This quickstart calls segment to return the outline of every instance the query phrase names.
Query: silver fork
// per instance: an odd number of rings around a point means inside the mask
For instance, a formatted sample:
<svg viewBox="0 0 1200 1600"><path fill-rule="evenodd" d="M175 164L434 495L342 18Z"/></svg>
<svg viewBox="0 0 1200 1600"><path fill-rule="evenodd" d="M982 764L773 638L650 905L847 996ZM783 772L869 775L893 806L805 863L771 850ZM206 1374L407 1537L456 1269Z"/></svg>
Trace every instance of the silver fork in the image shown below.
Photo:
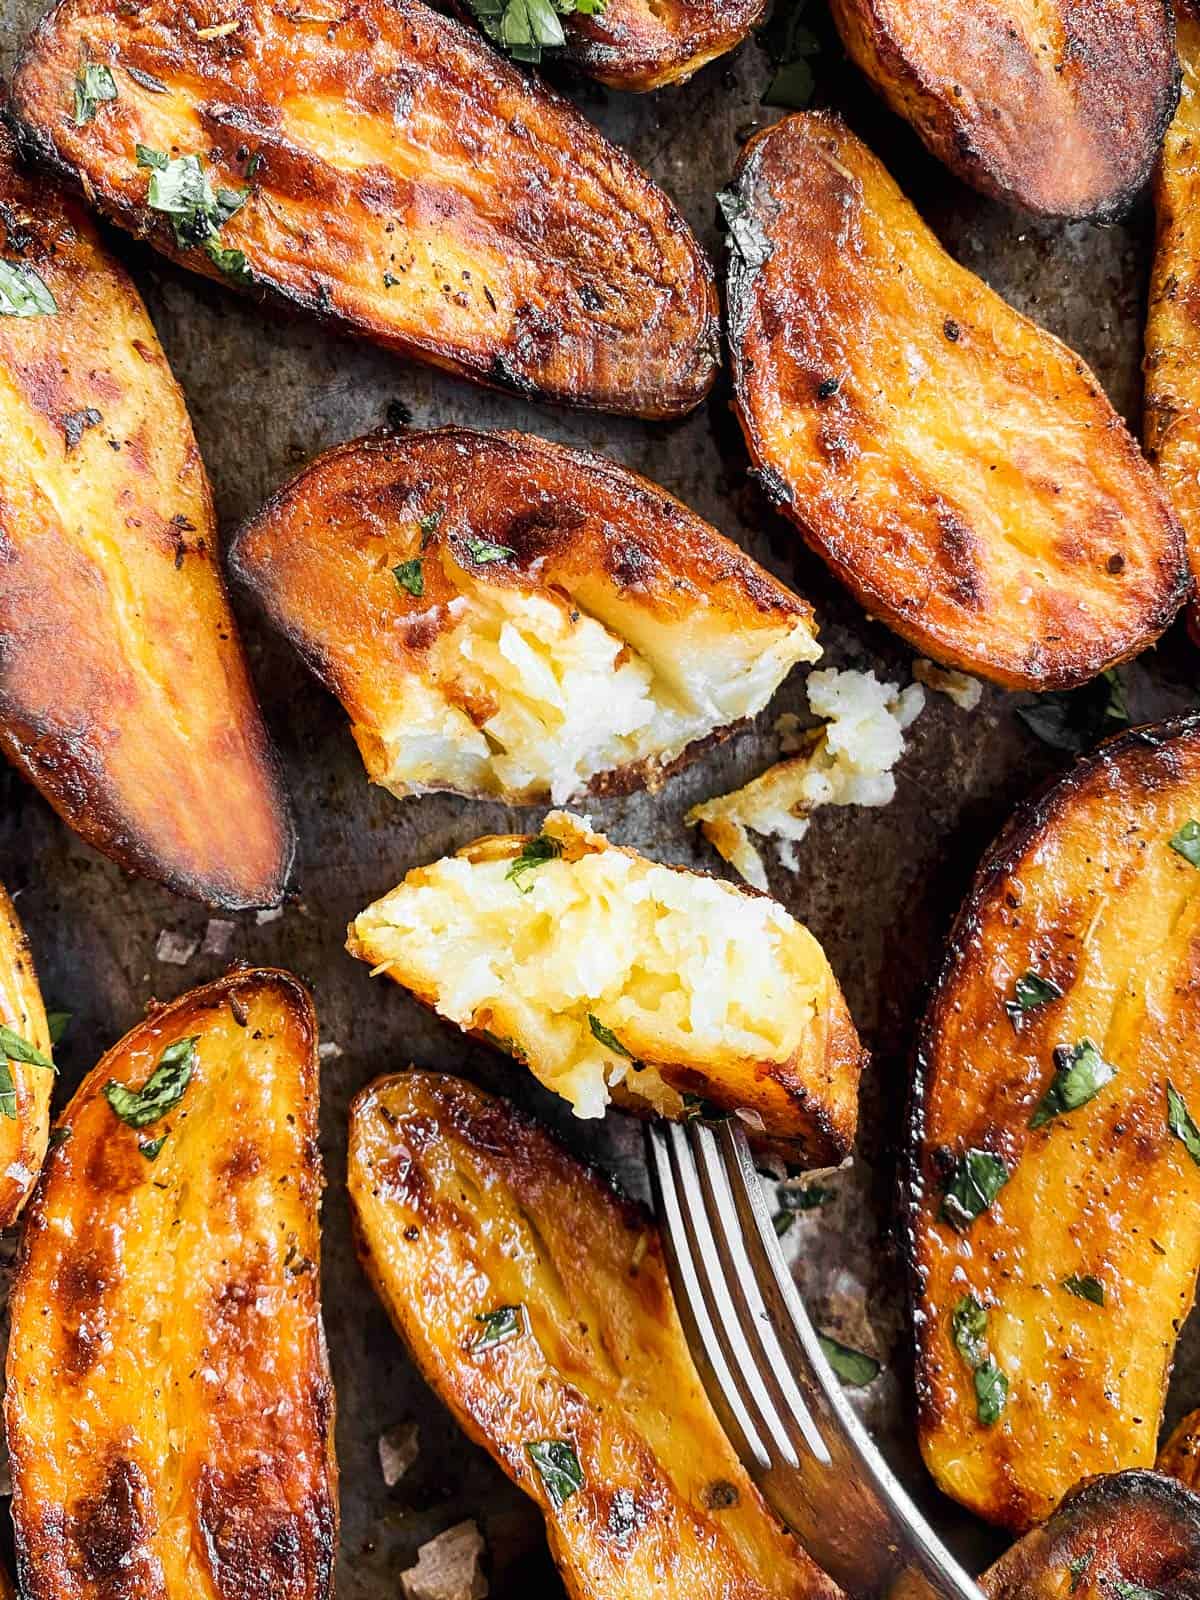
<svg viewBox="0 0 1200 1600"><path fill-rule="evenodd" d="M650 1172L676 1301L701 1379L730 1440L764 1496L827 1573L853 1596L884 1593L903 1577L905 1594L935 1595L938 1600L983 1600L981 1592L939 1539L895 1477L848 1403L831 1369L784 1260L741 1122L731 1117L721 1122L651 1123L646 1134Z"/></svg>

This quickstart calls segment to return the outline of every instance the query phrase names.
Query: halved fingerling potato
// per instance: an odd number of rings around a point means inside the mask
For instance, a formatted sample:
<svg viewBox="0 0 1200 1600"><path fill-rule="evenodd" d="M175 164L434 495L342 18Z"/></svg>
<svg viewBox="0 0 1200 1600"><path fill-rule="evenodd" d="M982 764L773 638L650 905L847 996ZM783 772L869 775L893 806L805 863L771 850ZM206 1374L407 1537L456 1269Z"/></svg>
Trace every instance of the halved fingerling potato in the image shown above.
<svg viewBox="0 0 1200 1600"><path fill-rule="evenodd" d="M1149 296L1145 357L1144 441L1148 457L1154 462L1186 534L1192 575L1200 575L1200 318L1195 307L1200 275L1200 42L1200 15L1190 0L1177 0L1177 44L1182 73L1182 95L1162 148L1154 188L1157 236ZM1200 615L1193 595L1191 614L1193 632Z"/></svg>
<svg viewBox="0 0 1200 1600"><path fill-rule="evenodd" d="M329 1600L337 1529L332 1390L320 1318L318 1211L322 1182L317 1140L317 1026L309 994L289 973L248 968L155 1011L100 1060L68 1106L26 1220L12 1299L6 1406L20 1583L27 1600L113 1600L114 1595L219 1600L270 1594L280 1600Z"/></svg>
<svg viewBox="0 0 1200 1600"><path fill-rule="evenodd" d="M1041 215L1109 220L1127 209L1147 180L1177 97L1171 0L869 0L832 0L833 14L847 51L896 113L908 120L929 148L959 176L987 194Z"/></svg>
<svg viewBox="0 0 1200 1600"><path fill-rule="evenodd" d="M837 1600L840 1592L774 1519L728 1443L699 1381L672 1300L658 1235L651 1219L511 1106L449 1076L413 1072L379 1080L363 1091L352 1106L348 1181L361 1259L383 1303L423 1374L466 1432L487 1450L544 1512L550 1546L572 1600L698 1600Z"/></svg>
<svg viewBox="0 0 1200 1600"><path fill-rule="evenodd" d="M295 844L273 752L259 712L217 562L218 542L210 491L184 402L137 290L104 246L83 209L16 166L10 137L0 128L0 495L0 748L81 836L124 867L215 905L231 908L277 904L286 887Z"/></svg>
<svg viewBox="0 0 1200 1600"><path fill-rule="evenodd" d="M231 565L346 708L370 777L398 795L443 790L522 804L661 784L672 769L764 707L793 664L819 656L811 609L673 497L615 463L528 436L450 428L395 437L378 435L339 447L312 463L239 533Z"/></svg>
<svg viewBox="0 0 1200 1600"><path fill-rule="evenodd" d="M989 1600L1061 1600L1068 1594L1079 1600L1147 1600L1196 1600L1200 1593L1200 1499L1172 1479L1153 1472L1132 1470L1090 1479L1071 1490L1047 1521L1026 1535L981 1576L980 1585Z"/></svg>
<svg viewBox="0 0 1200 1600"><path fill-rule="evenodd" d="M981 1515L1018 1530L1046 1517L1070 1487L1089 1475L1152 1464L1176 1334L1193 1301L1200 1246L1200 1035L1195 968L1200 929L1200 717L1126 733L1106 743L1014 819L983 863L951 937L949 952L919 1036L913 1104L908 1230L915 1302L919 1430L924 1459L942 1489Z"/></svg>
<svg viewBox="0 0 1200 1600"><path fill-rule="evenodd" d="M18 1218L40 1170L46 1152L54 1078L51 1037L30 948L9 895L0 884L0 1228L10 1228Z"/></svg>
<svg viewBox="0 0 1200 1600"><path fill-rule="evenodd" d="M717 309L711 267L668 197L568 103L497 56L473 31L413 0L365 0L335 17L299 17L288 0L240 0L216 26L205 0L155 0L132 9L117 0L61 0L33 35L15 75L12 99L29 140L47 159L75 173L102 210L189 267L243 287L270 291L399 351L521 394L650 417L676 416L693 408L711 386L717 363ZM84 61L107 68L115 94L76 116L75 88Z"/></svg>
<svg viewBox="0 0 1200 1600"><path fill-rule="evenodd" d="M457 854L409 873L400 885L357 917L349 930L349 951L403 985L443 1017L505 1049L585 1117L601 1116L610 1098L624 1108L680 1118L699 1100L744 1115L752 1133L814 1166L841 1161L853 1144L863 1051L836 980L817 941L775 901L713 878L657 863L612 843L566 812L549 814L539 835L480 838Z"/></svg>
<svg viewBox="0 0 1200 1600"><path fill-rule="evenodd" d="M833 115L795 115L761 133L747 146L728 203L733 228L729 296L736 404L763 487L869 611L934 659L1012 688L1043 689L1078 684L1150 645L1175 615L1189 584L1181 532L1154 474L1079 356L1019 314L946 254L878 161Z"/></svg>

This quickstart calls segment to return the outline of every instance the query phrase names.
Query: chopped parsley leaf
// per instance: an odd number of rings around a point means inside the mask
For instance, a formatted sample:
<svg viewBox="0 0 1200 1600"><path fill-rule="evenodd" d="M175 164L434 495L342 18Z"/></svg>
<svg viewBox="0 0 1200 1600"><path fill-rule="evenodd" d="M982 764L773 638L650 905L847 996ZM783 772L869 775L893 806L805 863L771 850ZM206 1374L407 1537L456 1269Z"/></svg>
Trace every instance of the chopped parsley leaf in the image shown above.
<svg viewBox="0 0 1200 1600"><path fill-rule="evenodd" d="M424 585L423 564L420 557L403 562L392 569L393 576L398 587L412 596L420 598L424 595Z"/></svg>
<svg viewBox="0 0 1200 1600"><path fill-rule="evenodd" d="M775 1233L777 1237L783 1237L795 1224L795 1211L779 1210L773 1216L772 1220Z"/></svg>
<svg viewBox="0 0 1200 1600"><path fill-rule="evenodd" d="M1019 1024L1023 1015L1062 997L1064 992L1053 980L1046 978L1032 970L1028 970L1014 981L1014 998L1008 1001L1005 1008L1015 1027Z"/></svg>
<svg viewBox="0 0 1200 1600"><path fill-rule="evenodd" d="M571 1443L565 1440L544 1440L525 1444L525 1450L537 1471L553 1508L558 1511L584 1484L584 1475L576 1453Z"/></svg>
<svg viewBox="0 0 1200 1600"><path fill-rule="evenodd" d="M974 1376L977 1416L982 1425L989 1427L996 1423L1007 1402L1009 1387L1008 1379L993 1360L988 1358L975 1369Z"/></svg>
<svg viewBox="0 0 1200 1600"><path fill-rule="evenodd" d="M164 1133L152 1140L138 1142L138 1150L148 1162L154 1162L157 1158L166 1143L168 1134Z"/></svg>
<svg viewBox="0 0 1200 1600"><path fill-rule="evenodd" d="M1116 1075L1116 1068L1102 1057L1094 1041L1086 1037L1073 1047L1058 1046L1054 1051L1055 1075L1028 1123L1031 1129L1039 1128L1058 1116L1074 1111L1091 1101Z"/></svg>
<svg viewBox="0 0 1200 1600"><path fill-rule="evenodd" d="M1008 1169L1002 1159L987 1151L973 1148L966 1151L956 1162L943 1196L941 1217L959 1231L966 1231L977 1217L987 1210L1009 1178Z"/></svg>
<svg viewBox="0 0 1200 1600"><path fill-rule="evenodd" d="M558 839L544 834L526 840L519 855L512 861L505 875L505 881L512 881L522 894L530 893L533 883L527 880L530 874L546 862L561 857L563 853L563 845Z"/></svg>
<svg viewBox="0 0 1200 1600"><path fill-rule="evenodd" d="M623 1045L612 1030L607 1027L594 1015L589 1013L587 1018L591 1032L598 1042L614 1053L631 1061L635 1059L631 1052Z"/></svg>
<svg viewBox="0 0 1200 1600"><path fill-rule="evenodd" d="M778 1203L783 1209L798 1212L805 1212L820 1208L836 1200L838 1191L814 1183L800 1188L793 1188L782 1186L778 1189Z"/></svg>
<svg viewBox="0 0 1200 1600"><path fill-rule="evenodd" d="M500 1345L523 1336L526 1330L524 1307L518 1305L501 1307L489 1312L476 1315L475 1321L481 1324L483 1330L472 1343L471 1349L477 1351Z"/></svg>
<svg viewBox="0 0 1200 1600"><path fill-rule="evenodd" d="M57 315L58 307L52 293L38 272L23 262L0 259L0 316L23 318Z"/></svg>
<svg viewBox="0 0 1200 1600"><path fill-rule="evenodd" d="M74 122L76 127L82 127L92 120L99 104L114 101L118 98L118 90L112 71L105 63L85 62L81 66L74 83Z"/></svg>
<svg viewBox="0 0 1200 1600"><path fill-rule="evenodd" d="M150 207L170 217L178 247L185 250L201 248L224 274L242 283L252 282L252 277L242 250L224 248L219 242L220 229L245 205L251 193L250 187L213 189L201 157L191 154L176 158L139 144L136 148L137 166L151 170L146 202Z"/></svg>
<svg viewBox="0 0 1200 1600"><path fill-rule="evenodd" d="M988 1319L988 1312L973 1295L967 1294L960 1299L954 1309L951 1319L951 1332L955 1347L965 1363L973 1370L983 1361Z"/></svg>
<svg viewBox="0 0 1200 1600"><path fill-rule="evenodd" d="M1180 1139L1194 1163L1200 1166L1200 1131L1192 1117L1183 1098L1168 1080L1167 1088L1168 1115L1167 1119L1169 1131Z"/></svg>
<svg viewBox="0 0 1200 1600"><path fill-rule="evenodd" d="M1090 1302L1103 1308L1105 1301L1104 1285L1094 1276L1073 1274L1061 1281L1061 1287L1072 1295Z"/></svg>
<svg viewBox="0 0 1200 1600"><path fill-rule="evenodd" d="M38 1066L52 1071L56 1070L50 1058L9 1027L0 1024L0 1055L9 1060Z"/></svg>
<svg viewBox="0 0 1200 1600"><path fill-rule="evenodd" d="M73 1013L66 1011L52 1011L47 1014L47 1024L49 1036L52 1046L59 1044L65 1034L72 1019Z"/></svg>
<svg viewBox="0 0 1200 1600"><path fill-rule="evenodd" d="M865 1387L875 1380L882 1369L879 1361L864 1353L856 1350L823 1333L818 1335L818 1342L823 1354L837 1377L845 1384L855 1387Z"/></svg>
<svg viewBox="0 0 1200 1600"><path fill-rule="evenodd" d="M115 1115L133 1129L142 1129L159 1120L178 1104L187 1089L197 1061L196 1047L198 1035L178 1040L164 1050L157 1065L141 1090L133 1090L111 1079L105 1086L103 1093Z"/></svg>
<svg viewBox="0 0 1200 1600"><path fill-rule="evenodd" d="M516 60L535 64L541 61L542 50L561 48L566 41L558 16L576 13L583 15L602 15L607 0L470 0L471 8L486 36Z"/></svg>
<svg viewBox="0 0 1200 1600"><path fill-rule="evenodd" d="M1190 818L1169 840L1170 848L1190 863L1193 867L1200 868L1200 822Z"/></svg>
<svg viewBox="0 0 1200 1600"><path fill-rule="evenodd" d="M515 549L486 540L472 537L465 540L471 561L477 564L488 564L515 556Z"/></svg>

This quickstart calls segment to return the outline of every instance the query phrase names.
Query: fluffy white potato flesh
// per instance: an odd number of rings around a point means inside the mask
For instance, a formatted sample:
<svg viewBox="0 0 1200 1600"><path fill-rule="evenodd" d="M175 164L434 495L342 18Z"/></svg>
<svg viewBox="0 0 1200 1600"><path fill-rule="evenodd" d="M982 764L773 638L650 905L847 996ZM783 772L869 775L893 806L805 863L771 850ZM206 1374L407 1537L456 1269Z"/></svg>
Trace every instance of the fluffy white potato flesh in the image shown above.
<svg viewBox="0 0 1200 1600"><path fill-rule="evenodd" d="M455 1024L503 1046L585 1118L602 1115L611 1098L630 1109L683 1117L695 1099L744 1114L753 1129L823 1161L842 1158L853 1140L861 1049L839 988L818 942L777 903L715 879L659 864L613 845L569 813L548 815L541 836L482 839L459 854L416 870L351 924L348 948L379 973L386 973Z"/></svg>

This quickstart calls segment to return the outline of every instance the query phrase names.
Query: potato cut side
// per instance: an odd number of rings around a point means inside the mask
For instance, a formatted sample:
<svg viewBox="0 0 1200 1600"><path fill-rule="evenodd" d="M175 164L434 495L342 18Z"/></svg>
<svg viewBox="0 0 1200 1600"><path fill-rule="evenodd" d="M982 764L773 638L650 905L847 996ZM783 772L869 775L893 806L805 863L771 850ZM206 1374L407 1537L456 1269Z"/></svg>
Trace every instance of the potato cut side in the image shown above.
<svg viewBox="0 0 1200 1600"><path fill-rule="evenodd" d="M298 476L240 533L232 558L235 569L346 708L370 777L399 796L439 789L518 803L565 800L578 793L656 786L690 754L763 708L793 664L819 656L811 609L667 493L612 462L526 436L446 429L397 437L375 436L330 451Z"/></svg>
<svg viewBox="0 0 1200 1600"><path fill-rule="evenodd" d="M40 1170L46 1152L54 1078L51 1037L30 948L9 895L0 884L0 1026L7 1034L0 1032L0 1228L11 1227L19 1215Z"/></svg>
<svg viewBox="0 0 1200 1600"><path fill-rule="evenodd" d="M1200 575L1200 317L1195 306L1200 287L1200 104L1200 16L1189 0L1176 0L1178 48L1183 77L1180 102L1163 144L1155 186L1157 241L1152 272L1146 333L1144 437L1147 453L1156 466L1186 533L1192 576ZM1190 613L1193 633L1200 627L1200 612L1194 597Z"/></svg>
<svg viewBox="0 0 1200 1600"><path fill-rule="evenodd" d="M841 1593L774 1520L730 1446L700 1384L673 1304L657 1232L650 1218L508 1104L448 1076L414 1072L379 1080L361 1093L352 1107L348 1181L363 1265L418 1366L460 1424L543 1509L551 1548L571 1600L689 1600L719 1594L723 1600L836 1600Z"/></svg>
<svg viewBox="0 0 1200 1600"><path fill-rule="evenodd" d="M1157 1471L1179 1480L1189 1488L1194 1490L1200 1487L1200 1410L1187 1413L1179 1422L1159 1449L1156 1465Z"/></svg>
<svg viewBox="0 0 1200 1600"><path fill-rule="evenodd" d="M1047 1516L1070 1486L1093 1474L1151 1465L1177 1332L1192 1303L1200 1251L1200 1140L1190 1119L1200 1115L1200 1011L1194 965L1200 944L1200 717L1110 739L1012 823L985 859L962 911L919 1040L912 1127L909 1238L914 1274L920 1439L926 1463L943 1490L991 1521L1020 1530Z"/></svg>
<svg viewBox="0 0 1200 1600"><path fill-rule="evenodd" d="M640 169L562 99L497 56L473 30L412 0L365 0L333 18L299 17L290 0L240 0L235 15L215 24L204 0L155 0L134 8L114 0L62 0L34 33L14 78L14 105L27 137L45 158L75 174L105 212L189 267L243 288L269 291L403 353L521 394L650 417L676 416L694 408L712 384L717 362L717 305L710 264L674 206ZM116 93L79 124L74 93L82 59L108 67Z"/></svg>
<svg viewBox="0 0 1200 1600"><path fill-rule="evenodd" d="M1046 1522L1026 1535L981 1577L980 1586L989 1600L1063 1600L1069 1594L1079 1600L1147 1600L1196 1600L1200 1595L1200 1499L1171 1479L1150 1471L1128 1471L1095 1478L1073 1489Z"/></svg>
<svg viewBox="0 0 1200 1600"><path fill-rule="evenodd" d="M28 1210L12 1301L6 1408L21 1591L30 1600L235 1600L268 1595L281 1600L329 1600L338 1524L332 1390L320 1317L318 1212L322 1183L317 1137L317 1026L308 992L288 973L245 969L156 1010L108 1053L84 1082L60 1120L43 1179Z"/></svg>
<svg viewBox="0 0 1200 1600"><path fill-rule="evenodd" d="M83 210L14 166L11 142L0 129L0 481L0 546L5 564L0 599L0 748L81 836L128 869L160 880L178 892L229 908L278 903L286 885L295 844L283 794L217 564L217 534L211 496L185 404L136 289L103 245Z"/></svg>
<svg viewBox="0 0 1200 1600"><path fill-rule="evenodd" d="M834 116L813 113L789 118L758 135L747 148L728 204L733 230L729 293L736 399L745 436L766 490L869 611L935 660L1013 688L1043 689L1078 684L1152 643L1179 609L1188 581L1181 532L1155 476L1082 360L948 257L877 160Z"/></svg>
<svg viewBox="0 0 1200 1600"><path fill-rule="evenodd" d="M360 914L349 929L349 951L403 985L443 1017L507 1050L584 1117L601 1116L610 1099L631 1110L679 1118L699 1101L743 1113L753 1132L821 1165L842 1159L853 1142L862 1051L841 992L818 942L775 902L705 876L656 863L593 832L579 818L557 811L546 818L541 835L484 838L448 858L411 872L397 888Z"/></svg>
<svg viewBox="0 0 1200 1600"><path fill-rule="evenodd" d="M849 53L894 111L908 120L929 148L958 175L987 194L1040 215L1110 220L1127 210L1147 180L1175 102L1178 82L1170 0L869 0L832 0L833 15Z"/></svg>

